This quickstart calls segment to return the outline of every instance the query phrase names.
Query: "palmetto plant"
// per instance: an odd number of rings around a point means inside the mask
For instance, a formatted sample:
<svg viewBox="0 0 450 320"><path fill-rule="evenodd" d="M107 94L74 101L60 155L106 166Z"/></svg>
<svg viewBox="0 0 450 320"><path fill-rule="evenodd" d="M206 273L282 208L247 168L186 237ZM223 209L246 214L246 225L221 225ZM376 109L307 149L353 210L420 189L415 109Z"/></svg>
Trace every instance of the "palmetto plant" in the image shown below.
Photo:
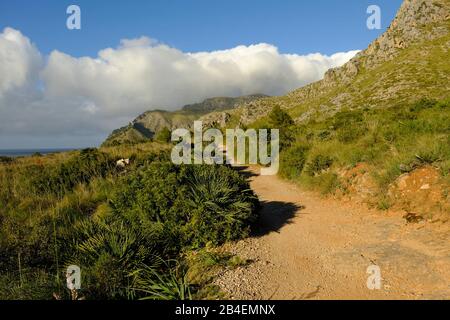
<svg viewBox="0 0 450 320"><path fill-rule="evenodd" d="M116 216L122 216L131 221L139 222L138 227L144 230L146 236L158 224L164 226L159 238L163 238L166 243L172 243L170 247L176 247L173 243L177 242L184 246L198 248L202 247L208 243L220 244L228 240L234 240L244 237L248 234L250 225L257 217L255 208L258 202L257 198L251 190L247 181L231 168L224 166L203 165L199 166L178 166L168 163L151 165L125 178L110 201Z"/></svg>
<svg viewBox="0 0 450 320"><path fill-rule="evenodd" d="M76 223L77 235L75 242L75 250L81 261L92 262L99 258L102 254L107 253L112 257L125 269L130 269L137 265L148 257L153 255L152 249L147 246L141 233L137 230L131 227L124 221L117 219L101 220L96 222L86 219Z"/></svg>
<svg viewBox="0 0 450 320"><path fill-rule="evenodd" d="M132 288L133 293L142 300L192 300L191 287L187 279L187 274L185 268L174 260L165 261L161 260L153 266L145 266L132 272L130 275L133 279Z"/></svg>
<svg viewBox="0 0 450 320"><path fill-rule="evenodd" d="M211 166L198 166L192 168L186 178L187 184L189 187L189 192L186 197L188 206L191 208L188 222L195 234L198 243L194 244L200 246L208 242L212 242L218 244L228 240L232 240L237 239L248 234L250 224L256 220L255 208L258 202L257 198L249 187L247 182L235 172L228 168L219 166L215 167Z"/></svg>
<svg viewBox="0 0 450 320"><path fill-rule="evenodd" d="M73 240L73 247L74 255L68 263L73 264L80 265L88 280L87 286L94 296L97 295L97 290L101 296L106 293L111 297L122 297L127 294L130 281L128 274L136 269L141 265L154 259L154 253L151 247L146 244L144 239L139 231L130 227L125 221L115 219L96 221L85 219L77 223L75 227L77 231Z"/></svg>

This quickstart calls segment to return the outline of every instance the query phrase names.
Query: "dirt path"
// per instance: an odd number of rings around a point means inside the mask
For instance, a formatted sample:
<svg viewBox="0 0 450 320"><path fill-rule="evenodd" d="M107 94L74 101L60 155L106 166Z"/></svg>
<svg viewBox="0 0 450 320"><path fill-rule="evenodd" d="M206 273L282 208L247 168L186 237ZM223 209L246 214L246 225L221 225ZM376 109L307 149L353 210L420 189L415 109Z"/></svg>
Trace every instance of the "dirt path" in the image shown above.
<svg viewBox="0 0 450 320"><path fill-rule="evenodd" d="M253 261L248 266L226 271L217 278L217 282L232 299L450 299L450 233L448 227L424 222L413 224L407 224L400 214L372 211L362 206L335 200L323 199L319 195L301 190L296 186L275 176L260 176L258 168L250 168L245 172L250 176L251 186L262 202L261 219L255 236L233 244L227 245L226 249ZM367 268L371 265L377 265L381 268L382 286L380 290L369 290L367 286L368 273Z"/></svg>

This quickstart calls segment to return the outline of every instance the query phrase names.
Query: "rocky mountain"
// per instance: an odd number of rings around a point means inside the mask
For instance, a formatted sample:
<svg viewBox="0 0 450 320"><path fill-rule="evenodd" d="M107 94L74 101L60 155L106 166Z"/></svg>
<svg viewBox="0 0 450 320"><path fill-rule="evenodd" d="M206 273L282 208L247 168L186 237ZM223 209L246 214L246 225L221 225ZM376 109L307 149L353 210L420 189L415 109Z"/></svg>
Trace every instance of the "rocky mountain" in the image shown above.
<svg viewBox="0 0 450 320"><path fill-rule="evenodd" d="M247 125L263 117L276 105L286 109L295 119L297 123L303 123L313 119L319 120L333 115L344 108L353 109L366 107L373 108L393 107L425 97L439 99L450 96L450 0L405 0L387 31L342 67L329 70L322 80L296 90L282 97L275 97L249 102L230 112L226 125ZM223 114L216 114L217 119L223 118Z"/></svg>
<svg viewBox="0 0 450 320"><path fill-rule="evenodd" d="M244 96L238 97L218 97L207 99L200 103L193 104L187 105L182 108L182 111L194 112L207 113L215 111L220 111L232 109L240 105L254 101L263 98L267 98L267 95L259 94L255 94L253 95Z"/></svg>
<svg viewBox="0 0 450 320"><path fill-rule="evenodd" d="M161 110L148 111L140 115L128 125L113 131L102 145L105 146L110 146L128 143L136 143L148 141L164 128L172 129L181 127L190 128L194 121L206 114L213 112L232 109L246 103L250 103L259 99L269 97L262 94L251 95L238 97L218 97L207 99L202 102L194 104L186 105L179 111L172 112Z"/></svg>

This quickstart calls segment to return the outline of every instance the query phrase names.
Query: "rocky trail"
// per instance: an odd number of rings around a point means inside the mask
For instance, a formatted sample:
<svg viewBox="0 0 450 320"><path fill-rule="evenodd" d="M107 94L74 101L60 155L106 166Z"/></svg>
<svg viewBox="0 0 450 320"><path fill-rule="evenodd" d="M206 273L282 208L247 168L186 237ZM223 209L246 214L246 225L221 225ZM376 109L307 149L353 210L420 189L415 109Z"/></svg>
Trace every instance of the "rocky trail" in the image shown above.
<svg viewBox="0 0 450 320"><path fill-rule="evenodd" d="M234 269L227 269L219 275L216 282L231 299L450 299L450 234L448 226L424 221L417 223L407 223L401 213L375 211L358 204L331 199L325 199L314 193L308 192L276 176L261 176L257 167L243 169L244 174L248 175L251 185L262 203L261 217L254 235L248 239L226 245L225 249L251 261L248 265ZM370 290L367 285L369 274L366 269L372 265L379 266L382 278L380 289Z"/></svg>

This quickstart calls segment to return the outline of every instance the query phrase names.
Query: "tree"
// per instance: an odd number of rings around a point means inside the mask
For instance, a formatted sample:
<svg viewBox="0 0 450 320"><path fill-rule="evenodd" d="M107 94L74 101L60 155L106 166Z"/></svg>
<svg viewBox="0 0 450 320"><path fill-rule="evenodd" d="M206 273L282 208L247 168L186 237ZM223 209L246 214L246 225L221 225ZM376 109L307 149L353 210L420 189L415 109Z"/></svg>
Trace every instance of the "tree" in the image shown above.
<svg viewBox="0 0 450 320"><path fill-rule="evenodd" d="M269 125L274 129L279 129L286 128L290 126L294 125L294 122L290 115L286 112L282 110L279 106L275 106L270 113L268 117L269 117Z"/></svg>
<svg viewBox="0 0 450 320"><path fill-rule="evenodd" d="M289 114L281 109L279 106L275 106L272 110L268 116L268 122L271 129L279 129L280 135L280 150L284 149L290 146L294 140L295 136L294 132L293 127L295 123Z"/></svg>
<svg viewBox="0 0 450 320"><path fill-rule="evenodd" d="M156 136L155 140L160 142L167 143L171 141L171 131L166 127L164 127Z"/></svg>

